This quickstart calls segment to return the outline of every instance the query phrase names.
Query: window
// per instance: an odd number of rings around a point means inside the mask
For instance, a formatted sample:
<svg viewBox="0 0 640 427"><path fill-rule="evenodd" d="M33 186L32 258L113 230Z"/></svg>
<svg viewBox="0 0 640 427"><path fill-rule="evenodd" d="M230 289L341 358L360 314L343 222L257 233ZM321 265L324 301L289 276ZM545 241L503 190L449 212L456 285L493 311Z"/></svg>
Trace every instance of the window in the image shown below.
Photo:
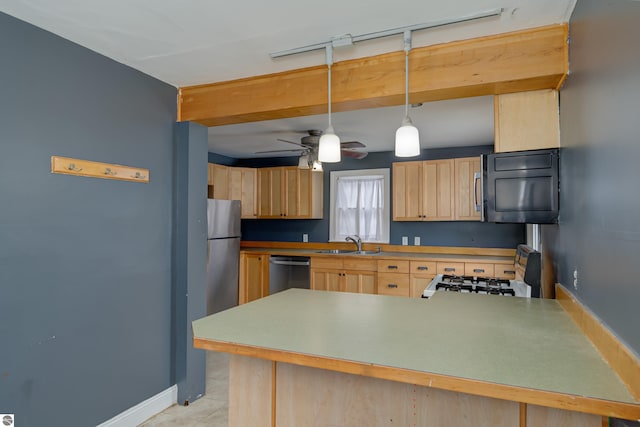
<svg viewBox="0 0 640 427"><path fill-rule="evenodd" d="M366 170L332 171L330 177L330 241L344 241L347 236L358 235L366 242L389 243L389 220L390 216L389 177L389 169L368 169Z"/></svg>

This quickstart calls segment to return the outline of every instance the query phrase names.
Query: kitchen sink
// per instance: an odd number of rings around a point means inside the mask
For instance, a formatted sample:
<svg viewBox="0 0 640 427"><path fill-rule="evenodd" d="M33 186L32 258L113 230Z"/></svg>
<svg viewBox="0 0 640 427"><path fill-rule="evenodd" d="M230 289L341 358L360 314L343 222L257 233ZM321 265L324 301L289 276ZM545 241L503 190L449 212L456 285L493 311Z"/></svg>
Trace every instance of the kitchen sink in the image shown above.
<svg viewBox="0 0 640 427"><path fill-rule="evenodd" d="M377 250L363 250L359 251L355 250L328 249L326 250L322 250L316 251L316 253L329 254L337 254L360 255L367 255L378 254L381 252Z"/></svg>
<svg viewBox="0 0 640 427"><path fill-rule="evenodd" d="M360 251L355 251L351 252L351 254L364 255L369 255L378 254L381 252L378 250L362 250Z"/></svg>

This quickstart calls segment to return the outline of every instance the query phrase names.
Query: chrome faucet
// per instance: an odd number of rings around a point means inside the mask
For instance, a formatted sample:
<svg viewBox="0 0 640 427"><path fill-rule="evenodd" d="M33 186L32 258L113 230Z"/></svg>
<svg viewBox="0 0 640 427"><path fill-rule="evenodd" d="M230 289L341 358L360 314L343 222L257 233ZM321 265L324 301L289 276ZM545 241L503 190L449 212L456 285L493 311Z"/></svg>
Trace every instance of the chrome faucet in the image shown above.
<svg viewBox="0 0 640 427"><path fill-rule="evenodd" d="M355 236L348 236L344 239L347 241L350 241L354 243L356 245L358 253L362 251L362 243L361 238L357 235L353 235Z"/></svg>

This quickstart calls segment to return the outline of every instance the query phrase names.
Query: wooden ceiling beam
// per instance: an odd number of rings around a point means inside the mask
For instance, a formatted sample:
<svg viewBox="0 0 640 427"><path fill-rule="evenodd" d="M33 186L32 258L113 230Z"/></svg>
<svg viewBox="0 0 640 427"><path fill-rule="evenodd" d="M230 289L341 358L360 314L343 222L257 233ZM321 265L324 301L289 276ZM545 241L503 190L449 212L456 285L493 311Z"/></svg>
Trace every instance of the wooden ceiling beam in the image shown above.
<svg viewBox="0 0 640 427"><path fill-rule="evenodd" d="M568 24L559 24L514 32L412 49L410 53L410 103L545 89L559 89L568 73ZM208 126L214 126L319 114L327 112L327 69L325 65L223 82L179 88L178 121L192 121ZM332 87L333 111L344 111L400 105L404 104L404 51L338 62L332 66Z"/></svg>

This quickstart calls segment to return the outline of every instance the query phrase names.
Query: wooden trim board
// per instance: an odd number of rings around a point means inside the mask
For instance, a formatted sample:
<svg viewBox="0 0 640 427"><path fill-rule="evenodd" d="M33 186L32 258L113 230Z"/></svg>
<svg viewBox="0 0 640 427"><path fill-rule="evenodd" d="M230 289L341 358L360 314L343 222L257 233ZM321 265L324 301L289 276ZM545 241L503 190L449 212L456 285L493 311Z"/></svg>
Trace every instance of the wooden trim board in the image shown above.
<svg viewBox="0 0 640 427"><path fill-rule="evenodd" d="M556 283L555 291L557 300L583 332L587 336L627 387L635 399L640 400L640 359L623 343L590 311L584 306L564 287L560 284Z"/></svg>
<svg viewBox="0 0 640 427"><path fill-rule="evenodd" d="M63 174L97 178L129 181L147 183L149 182L149 169L126 166L92 161L58 156L51 156L51 172L57 174Z"/></svg>
<svg viewBox="0 0 640 427"><path fill-rule="evenodd" d="M463 378L409 370L354 361L330 358L234 343L194 338L193 343L195 348L213 351L217 351L303 366L371 377L482 396L572 411L617 417L627 419L640 419L640 406L636 404L618 402L554 392L538 390Z"/></svg>
<svg viewBox="0 0 640 427"><path fill-rule="evenodd" d="M449 99L558 88L565 79L568 68L568 27L566 23L412 49L410 63L410 103L417 103ZM327 109L326 66L322 65L274 74L258 76L230 81L178 88L178 121L193 121L206 127L326 113ZM332 111L344 111L400 105L404 103L405 90L404 79L404 52L399 51L380 55L337 62L332 66Z"/></svg>

